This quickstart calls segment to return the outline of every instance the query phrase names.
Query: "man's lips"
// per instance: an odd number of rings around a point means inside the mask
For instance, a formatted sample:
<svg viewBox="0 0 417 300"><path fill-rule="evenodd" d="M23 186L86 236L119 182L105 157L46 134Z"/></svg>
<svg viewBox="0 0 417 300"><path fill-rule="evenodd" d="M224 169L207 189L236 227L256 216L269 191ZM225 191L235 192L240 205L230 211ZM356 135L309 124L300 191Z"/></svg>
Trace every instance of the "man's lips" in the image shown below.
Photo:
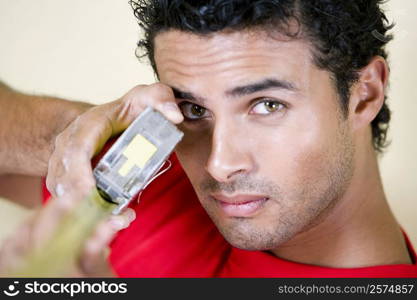
<svg viewBox="0 0 417 300"><path fill-rule="evenodd" d="M255 214L259 210L263 207L264 203L269 199L267 196L261 195L247 195L243 194L231 196L227 196L222 194L215 194L210 196L215 200L216 200L220 207L226 215L234 217L248 217Z"/></svg>

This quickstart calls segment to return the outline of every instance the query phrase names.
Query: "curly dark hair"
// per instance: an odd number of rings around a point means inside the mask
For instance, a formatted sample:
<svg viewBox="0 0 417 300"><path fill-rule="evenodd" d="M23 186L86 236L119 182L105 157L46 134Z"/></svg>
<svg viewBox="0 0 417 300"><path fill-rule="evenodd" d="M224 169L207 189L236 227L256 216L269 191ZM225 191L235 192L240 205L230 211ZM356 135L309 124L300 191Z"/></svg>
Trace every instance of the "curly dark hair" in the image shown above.
<svg viewBox="0 0 417 300"><path fill-rule="evenodd" d="M343 113L347 115L351 85L358 80L360 70L367 65L374 56L388 57L384 47L393 37L387 33L392 27L381 8L382 0L253 0L131 0L130 3L140 26L144 32L144 38L139 41L136 56L141 57L148 57L156 74L156 68L154 57L154 39L157 34L167 30L174 29L201 35L206 35L224 30L231 30L235 31L260 27L266 30L277 30L295 39L300 34L313 45L313 60L318 67L329 71L335 84L340 100ZM371 123L374 149L380 153L387 144L386 139L391 114L385 98L383 106L376 117ZM289 29L290 22L295 20L300 30L295 33Z"/></svg>

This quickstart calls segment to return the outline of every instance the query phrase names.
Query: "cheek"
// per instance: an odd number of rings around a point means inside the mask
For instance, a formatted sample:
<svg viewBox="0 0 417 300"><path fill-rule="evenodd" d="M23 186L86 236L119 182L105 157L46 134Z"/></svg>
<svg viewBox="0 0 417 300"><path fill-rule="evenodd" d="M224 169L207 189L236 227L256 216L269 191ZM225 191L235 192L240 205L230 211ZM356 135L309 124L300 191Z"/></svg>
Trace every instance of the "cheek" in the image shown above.
<svg viewBox="0 0 417 300"><path fill-rule="evenodd" d="M297 117L294 113L294 120L288 119L286 125L274 129L268 134L263 134L262 137L269 136L269 139L265 139L257 145L264 145L258 150L259 156L257 161L260 165L262 175L267 177L274 178L278 184L281 184L283 189L289 191L293 189L299 189L309 183L315 183L330 161L335 143L337 132L337 123L335 120L331 121L324 118L320 118L314 117L322 115L318 112L313 113L311 111L303 115L301 112Z"/></svg>

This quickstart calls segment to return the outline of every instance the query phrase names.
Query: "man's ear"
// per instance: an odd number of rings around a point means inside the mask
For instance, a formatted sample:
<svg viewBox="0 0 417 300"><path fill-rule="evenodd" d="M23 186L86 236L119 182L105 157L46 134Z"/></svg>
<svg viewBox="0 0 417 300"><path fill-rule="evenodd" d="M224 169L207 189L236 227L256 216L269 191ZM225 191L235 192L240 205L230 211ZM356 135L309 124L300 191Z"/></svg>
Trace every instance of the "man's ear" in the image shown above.
<svg viewBox="0 0 417 300"><path fill-rule="evenodd" d="M384 102L386 88L388 83L389 71L386 60L382 57L376 55L369 63L369 64L360 71L358 81L352 86L349 108L350 119L352 128L357 129L367 126L373 121L379 112Z"/></svg>

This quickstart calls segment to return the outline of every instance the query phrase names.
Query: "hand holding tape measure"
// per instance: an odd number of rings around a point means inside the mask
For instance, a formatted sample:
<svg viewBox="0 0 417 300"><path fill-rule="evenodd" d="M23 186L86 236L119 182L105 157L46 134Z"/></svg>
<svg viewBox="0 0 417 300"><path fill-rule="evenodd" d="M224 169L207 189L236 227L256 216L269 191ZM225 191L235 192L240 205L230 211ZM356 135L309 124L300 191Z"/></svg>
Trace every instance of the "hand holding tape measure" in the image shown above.
<svg viewBox="0 0 417 300"><path fill-rule="evenodd" d="M184 134L172 123L179 123L184 119L175 102L175 98L171 89L161 83L148 86L138 86L121 99L117 101L92 108L72 123L57 139L55 150L50 160L47 182L48 188L56 199L69 206L68 213L56 226L50 238L34 251L29 252L12 274L14 276L37 277L74 276L68 273L72 266L78 262L84 246L98 224L113 214L120 214L133 198L154 178L160 174L165 162ZM124 131L92 170L90 160L104 145L109 138L120 133Z"/></svg>

